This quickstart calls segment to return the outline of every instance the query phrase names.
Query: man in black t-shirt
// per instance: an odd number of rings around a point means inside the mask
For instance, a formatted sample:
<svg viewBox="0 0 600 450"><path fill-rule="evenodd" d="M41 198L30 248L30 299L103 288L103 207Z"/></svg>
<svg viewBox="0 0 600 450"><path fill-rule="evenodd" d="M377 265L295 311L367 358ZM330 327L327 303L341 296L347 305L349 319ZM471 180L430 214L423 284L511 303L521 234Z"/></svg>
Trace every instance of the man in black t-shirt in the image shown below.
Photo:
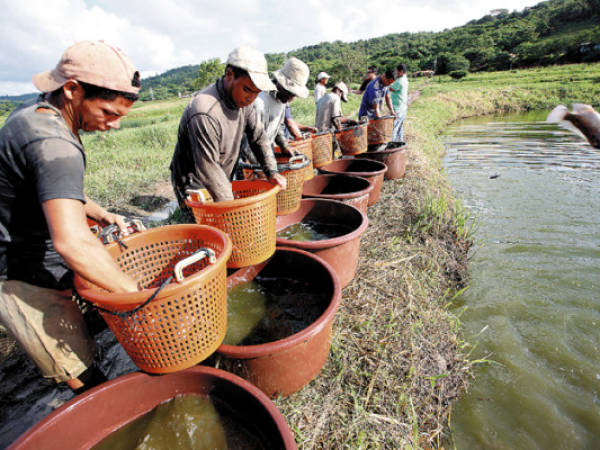
<svg viewBox="0 0 600 450"><path fill-rule="evenodd" d="M126 292L138 290L137 283L121 270L88 227L86 216L106 224L116 224L123 230L127 230L123 217L110 213L85 196L83 188L85 155L78 131L103 131L119 127L120 118L127 114L138 95L140 86L139 75L129 58L120 50L101 41L82 41L68 48L54 70L36 75L32 81L43 93L37 100L22 106L11 114L0 132L0 320L38 367L44 377L67 383L75 391L90 387L87 381L94 355L94 346L85 329L80 312L69 296L73 272L112 292Z"/></svg>

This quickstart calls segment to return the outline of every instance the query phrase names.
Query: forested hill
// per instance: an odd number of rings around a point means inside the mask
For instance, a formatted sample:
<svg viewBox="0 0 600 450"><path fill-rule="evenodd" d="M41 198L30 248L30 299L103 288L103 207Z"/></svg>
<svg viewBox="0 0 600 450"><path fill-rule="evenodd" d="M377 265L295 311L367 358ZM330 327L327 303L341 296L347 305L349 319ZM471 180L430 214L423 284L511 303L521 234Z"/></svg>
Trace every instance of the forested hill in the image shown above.
<svg viewBox="0 0 600 450"><path fill-rule="evenodd" d="M490 14L459 27L439 32L401 33L347 43L340 41L322 43L301 48L288 53L266 54L270 70L278 69L288 56L296 56L308 64L313 75L321 71L326 71L336 80L341 79L350 83L359 81L370 63L382 68L394 66L401 62L406 63L410 71L435 70L439 75L455 71L488 71L544 65L592 61L600 61L600 0L548 0L540 3L533 7L513 12L503 9L493 10ZM174 69L154 77L143 79L142 99L151 99L151 94L157 99L186 94L210 82L223 71L223 67L217 59Z"/></svg>
<svg viewBox="0 0 600 450"><path fill-rule="evenodd" d="M285 53L267 54L270 70L278 69L288 56L295 56L309 64L312 75L325 70L335 79L342 79L349 83L361 80L368 65L374 64L382 68L405 62L410 71L434 70L441 75L455 70L488 71L544 65L592 61L600 61L600 0L549 0L521 11L493 10L490 14L461 26L440 32L401 33L347 43L339 41L322 43L305 47ZM197 75L202 66L187 66L144 81L144 98L152 85L156 98L185 92L194 85L192 78ZM171 83L178 71L185 72L185 81L181 83ZM215 70L214 63L203 64L202 69Z"/></svg>

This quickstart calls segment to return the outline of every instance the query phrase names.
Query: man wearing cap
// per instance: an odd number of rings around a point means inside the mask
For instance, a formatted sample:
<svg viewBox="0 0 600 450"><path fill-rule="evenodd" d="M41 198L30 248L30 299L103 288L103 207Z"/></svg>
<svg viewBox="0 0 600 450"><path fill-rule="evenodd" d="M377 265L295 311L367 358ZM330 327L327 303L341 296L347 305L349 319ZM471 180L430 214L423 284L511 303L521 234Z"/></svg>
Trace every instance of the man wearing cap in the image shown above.
<svg viewBox="0 0 600 450"><path fill-rule="evenodd" d="M88 226L86 216L106 224L116 224L126 233L126 225L122 217L107 211L84 195L85 154L78 131L104 131L119 127L120 119L128 113L140 90L140 76L130 59L120 50L101 41L84 41L74 44L65 51L54 70L33 76L33 82L43 94L34 101L22 105L9 116L0 132L0 320L38 367L44 377L67 383L76 393L106 379L92 363L94 358L94 343L86 331L81 313L71 298L73 272L107 290L114 292L129 292L138 290L138 284L120 269Z"/></svg>
<svg viewBox="0 0 600 450"><path fill-rule="evenodd" d="M326 93L326 85L330 77L326 72L320 72L317 76L317 84L315 85L314 94L315 103L317 103L321 97L323 97Z"/></svg>
<svg viewBox="0 0 600 450"><path fill-rule="evenodd" d="M364 93L358 114L358 118L367 117L373 119L380 118L382 115L382 108L384 99L391 114L394 114L394 110L392 106L388 90L388 88L394 81L394 73L392 69L387 69L384 74L376 78L369 83Z"/></svg>
<svg viewBox="0 0 600 450"><path fill-rule="evenodd" d="M230 181L239 158L241 141L244 134L253 153L257 158L269 180L286 188L286 178L277 172L277 166L268 137L256 111L252 104L261 91L276 89L267 74L267 63L263 54L252 48L243 46L233 50L228 56L224 76L211 85L196 93L185 109L181 118L178 133L178 139L170 166L174 190L180 206L185 211L189 211L184 203L187 189L207 189L214 201L225 201L234 199Z"/></svg>
<svg viewBox="0 0 600 450"><path fill-rule="evenodd" d="M318 102L316 106L316 116L315 125L318 131L325 131L333 129L336 131L341 131L342 124L349 123L353 124L355 121L347 117L342 116L341 101L348 102L348 89L344 82L340 81L334 85L330 93L323 96Z"/></svg>
<svg viewBox="0 0 600 450"><path fill-rule="evenodd" d="M284 122L286 108L295 97L307 98L309 92L306 86L309 75L309 68L305 63L295 57L291 57L284 64L281 69L273 72L273 82L276 87L274 91L260 93L254 105L270 140L274 144L279 146L284 153L292 155L294 153L289 146L285 135Z"/></svg>

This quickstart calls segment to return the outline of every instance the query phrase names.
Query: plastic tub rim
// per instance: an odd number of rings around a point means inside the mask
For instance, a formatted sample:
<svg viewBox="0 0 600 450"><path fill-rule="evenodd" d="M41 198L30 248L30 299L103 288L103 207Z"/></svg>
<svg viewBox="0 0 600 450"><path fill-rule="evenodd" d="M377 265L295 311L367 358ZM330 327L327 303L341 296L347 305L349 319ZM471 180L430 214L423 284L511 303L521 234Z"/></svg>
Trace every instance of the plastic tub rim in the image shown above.
<svg viewBox="0 0 600 450"><path fill-rule="evenodd" d="M303 197L306 196L305 198L323 199L346 200L346 199L350 200L370 193L374 189L374 185L367 178L359 176L353 175L348 175L344 173L324 173L317 175L313 178L322 177L343 177L359 179L364 180L368 183L368 186L362 190L353 192L352 194L357 194L350 197L345 197L351 194L348 193L334 194L306 194L302 193Z"/></svg>
<svg viewBox="0 0 600 450"><path fill-rule="evenodd" d="M339 159L332 162L324 166L318 168L317 170L332 174L346 174L354 176L365 177L374 177L378 175L384 174L387 170L387 165L379 161L369 160L371 162L379 164L383 166L383 168L370 172L341 171L335 172L330 170L326 167L339 161L350 161L363 160L366 158L356 158L352 157L352 158L343 159Z"/></svg>
<svg viewBox="0 0 600 450"><path fill-rule="evenodd" d="M276 237L276 242L280 245L284 246L288 243L302 243L303 248L315 250L337 246L361 236L366 231L369 222L368 217L366 214L354 206L338 200L314 198L301 199L301 204L303 201L321 203L319 202L334 203L356 210L361 216L362 221L358 227L350 233L340 236L334 238L315 241L300 241Z"/></svg>
<svg viewBox="0 0 600 450"><path fill-rule="evenodd" d="M252 359L266 356L280 352L309 340L323 330L333 318L341 303L341 286L336 272L324 259L314 254L304 250L291 247L278 246L275 251L288 251L305 255L316 260L323 265L332 278L333 284L333 293L332 298L328 306L322 314L312 323L302 330L285 338L274 341L261 344L240 346L223 344L217 348L216 352L230 358L241 359Z"/></svg>
<svg viewBox="0 0 600 450"><path fill-rule="evenodd" d="M84 287L82 278L76 274L73 281L75 289L80 296L94 304L98 302L108 309L111 309L117 312L125 308L139 305L152 295L156 288L144 289L136 292L114 293L92 288ZM175 224L162 227L153 228L143 232L147 235L149 233L166 232L174 228L180 229L194 227L201 227L210 232L223 238L224 243L224 247L216 262L210 267L216 267L222 264L226 264L230 257L233 246L231 239L226 233L214 227L208 225L192 224ZM192 284L196 284L209 276L208 271L201 271L189 276L185 278L181 282L173 281L162 289L152 302L174 295L181 290L187 290ZM136 240L144 236L141 234L133 234L122 239L122 242L127 243ZM121 248L116 241L104 247L109 251L116 248L124 252L129 251ZM140 300L140 293L146 294L143 300Z"/></svg>

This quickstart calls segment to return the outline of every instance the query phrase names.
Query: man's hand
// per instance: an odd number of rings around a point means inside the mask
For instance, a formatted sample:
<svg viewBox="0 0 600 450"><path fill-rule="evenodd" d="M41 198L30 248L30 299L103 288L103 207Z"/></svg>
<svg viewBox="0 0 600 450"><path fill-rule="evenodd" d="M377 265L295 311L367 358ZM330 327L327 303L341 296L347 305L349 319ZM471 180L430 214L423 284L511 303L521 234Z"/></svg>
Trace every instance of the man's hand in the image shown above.
<svg viewBox="0 0 600 450"><path fill-rule="evenodd" d="M114 213L107 212L100 220L108 225L115 224L119 227L120 231L123 236L127 236L129 233L127 228L128 228L125 217Z"/></svg>
<svg viewBox="0 0 600 450"><path fill-rule="evenodd" d="M286 145L281 149L284 156L288 156L291 157L296 155L295 150L294 152L293 148L288 145Z"/></svg>
<svg viewBox="0 0 600 450"><path fill-rule="evenodd" d="M269 181L280 186L283 191L287 188L287 180L284 176L279 173L274 173L269 177Z"/></svg>

